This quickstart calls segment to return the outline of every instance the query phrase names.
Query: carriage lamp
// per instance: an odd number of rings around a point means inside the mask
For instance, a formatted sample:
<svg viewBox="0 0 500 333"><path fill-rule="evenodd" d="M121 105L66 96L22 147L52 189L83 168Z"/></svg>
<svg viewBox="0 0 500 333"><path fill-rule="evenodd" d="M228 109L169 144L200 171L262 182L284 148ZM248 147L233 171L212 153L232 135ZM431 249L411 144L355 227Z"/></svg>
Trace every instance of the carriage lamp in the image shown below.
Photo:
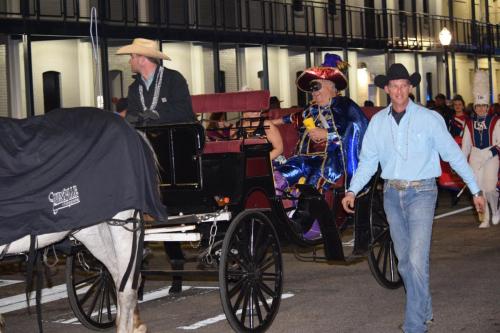
<svg viewBox="0 0 500 333"><path fill-rule="evenodd" d="M230 199L229 197L225 197L215 196L214 198L218 206L221 207L228 205L230 203Z"/></svg>

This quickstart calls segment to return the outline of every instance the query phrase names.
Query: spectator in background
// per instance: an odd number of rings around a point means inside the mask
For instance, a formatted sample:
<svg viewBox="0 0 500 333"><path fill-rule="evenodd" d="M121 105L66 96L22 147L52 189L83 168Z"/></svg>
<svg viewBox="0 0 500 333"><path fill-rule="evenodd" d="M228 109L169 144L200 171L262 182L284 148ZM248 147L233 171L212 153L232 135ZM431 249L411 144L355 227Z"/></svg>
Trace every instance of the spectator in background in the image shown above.
<svg viewBox="0 0 500 333"><path fill-rule="evenodd" d="M448 130L459 146L461 146L465 125L466 120L469 118L465 111L465 102L461 95L457 95L452 99L453 111L454 109L454 114L449 120L447 124Z"/></svg>
<svg viewBox="0 0 500 333"><path fill-rule="evenodd" d="M210 113L209 120L203 120L208 122L206 129L206 136L208 141L228 140L230 137L231 126L233 125L227 122L227 117L225 112L214 112Z"/></svg>
<svg viewBox="0 0 500 333"><path fill-rule="evenodd" d="M500 116L500 103L494 103L493 106L493 114L499 116Z"/></svg>
<svg viewBox="0 0 500 333"><path fill-rule="evenodd" d="M128 99L123 97L116 102L116 113L120 115L123 118L125 118L127 114L128 104Z"/></svg>
<svg viewBox="0 0 500 333"><path fill-rule="evenodd" d="M431 99L432 100L428 100L426 103L426 108L430 109L431 111L435 106L435 101Z"/></svg>
<svg viewBox="0 0 500 333"><path fill-rule="evenodd" d="M446 98L444 94L440 93L438 93L435 98L435 105L433 109L434 110L441 114L447 123L449 122L453 115L453 111L446 105Z"/></svg>
<svg viewBox="0 0 500 333"><path fill-rule="evenodd" d="M279 97L275 96L271 96L269 102L269 109L277 109L281 108L281 105L280 105L282 101L277 98Z"/></svg>
<svg viewBox="0 0 500 333"><path fill-rule="evenodd" d="M470 117L474 114L474 104L472 103L468 103L464 110L467 116Z"/></svg>
<svg viewBox="0 0 500 333"><path fill-rule="evenodd" d="M374 103L370 100L366 100L364 103L364 107L374 107Z"/></svg>

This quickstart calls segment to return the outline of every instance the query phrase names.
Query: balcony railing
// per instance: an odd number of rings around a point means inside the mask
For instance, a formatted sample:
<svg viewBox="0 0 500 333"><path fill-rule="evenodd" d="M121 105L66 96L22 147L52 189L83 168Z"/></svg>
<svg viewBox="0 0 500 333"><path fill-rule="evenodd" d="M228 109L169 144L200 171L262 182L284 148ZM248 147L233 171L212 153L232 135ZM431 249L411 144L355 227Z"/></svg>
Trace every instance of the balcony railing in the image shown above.
<svg viewBox="0 0 500 333"><path fill-rule="evenodd" d="M22 0L20 1L7 1L5 5L0 5L0 18L27 22L37 21L37 33L43 34L43 23L62 21L66 24L63 34L71 33L71 22L81 23L89 20L91 6L98 7L100 23L108 27L153 27L170 33L181 30L189 31L189 36L196 37L198 32L210 32L210 38L220 37L221 34L237 36L242 40L241 34L270 37L273 42L282 41L287 44L303 44L305 39L310 46L364 47L369 48L431 49L439 46L438 33L445 26L453 33L452 46L455 50L485 54L500 54L500 30L498 24L488 24L469 20L417 13L346 6L342 7L338 1L326 2L305 1L295 5L290 1L254 0L65 0ZM11 33L5 24L0 27L5 32ZM115 30L109 29L111 36Z"/></svg>

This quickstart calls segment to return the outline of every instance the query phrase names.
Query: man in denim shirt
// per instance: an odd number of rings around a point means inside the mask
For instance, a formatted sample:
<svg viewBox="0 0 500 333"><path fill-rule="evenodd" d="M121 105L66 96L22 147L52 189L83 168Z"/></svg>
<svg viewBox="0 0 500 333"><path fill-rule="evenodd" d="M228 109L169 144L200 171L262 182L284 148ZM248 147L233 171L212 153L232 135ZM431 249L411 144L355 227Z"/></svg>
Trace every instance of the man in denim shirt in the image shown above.
<svg viewBox="0 0 500 333"><path fill-rule="evenodd" d="M363 140L359 166L351 181L350 186L342 203L345 210L352 213L356 195L376 172L380 162L382 170L381 177L385 180L384 189L384 207L390 227L390 232L398 259L398 269L406 288L406 299L405 320L402 328L405 333L422 333L427 331L427 324L433 320L431 297L429 285L429 256L434 212L437 196L436 177L440 176L441 172L439 157L448 162L467 184L472 194L476 210L480 211L484 210L484 199L476 182L472 171L459 147L448 132L443 118L437 113L414 103L409 99L410 90L419 84L421 77L417 72L410 76L403 64L392 64L387 75L380 75L375 78L375 84L391 97L391 105L376 114L371 120Z"/></svg>

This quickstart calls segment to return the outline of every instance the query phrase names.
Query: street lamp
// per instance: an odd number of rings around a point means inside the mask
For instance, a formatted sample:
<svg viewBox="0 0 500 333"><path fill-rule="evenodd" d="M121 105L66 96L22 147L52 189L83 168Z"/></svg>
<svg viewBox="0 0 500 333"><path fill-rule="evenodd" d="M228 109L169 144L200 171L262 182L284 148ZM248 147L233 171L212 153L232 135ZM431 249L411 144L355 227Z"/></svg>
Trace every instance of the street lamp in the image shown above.
<svg viewBox="0 0 500 333"><path fill-rule="evenodd" d="M447 47L450 45L452 38L451 32L445 27L443 27L439 34L439 40L444 50L445 73L446 91L446 95L447 99L450 99L450 80L449 76L448 59L448 52Z"/></svg>

